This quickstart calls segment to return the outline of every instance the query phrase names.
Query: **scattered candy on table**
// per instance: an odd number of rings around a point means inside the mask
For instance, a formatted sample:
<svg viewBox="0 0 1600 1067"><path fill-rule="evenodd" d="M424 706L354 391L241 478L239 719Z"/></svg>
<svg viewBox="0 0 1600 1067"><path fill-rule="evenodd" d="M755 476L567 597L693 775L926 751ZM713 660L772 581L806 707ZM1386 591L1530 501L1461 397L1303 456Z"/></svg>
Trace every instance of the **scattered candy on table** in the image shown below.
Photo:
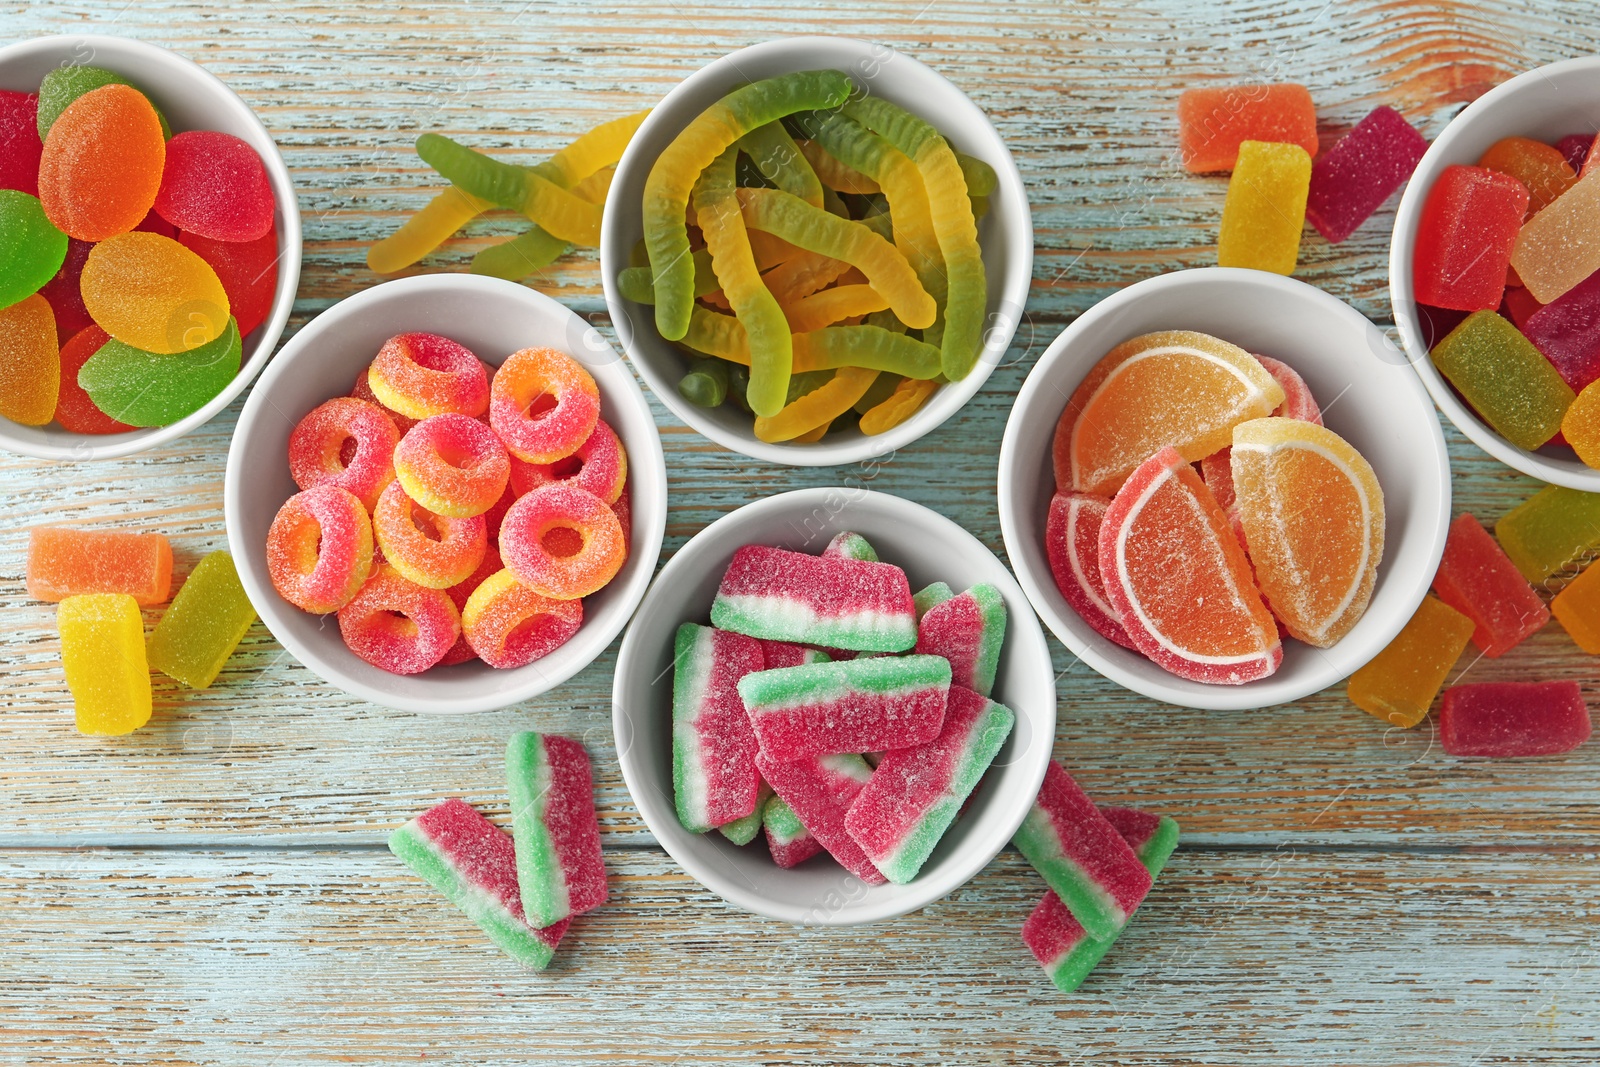
<svg viewBox="0 0 1600 1067"><path fill-rule="evenodd" d="M1433 587L1439 599L1471 619L1474 625L1472 640L1486 656L1499 658L1549 621L1550 611L1482 525L1469 513L1463 513L1452 523Z"/></svg>
<svg viewBox="0 0 1600 1067"><path fill-rule="evenodd" d="M589 759L581 744L564 737L528 732L513 734L507 744L507 774L520 895L529 924L543 928L598 907L607 899L606 875L593 799Z"/></svg>
<svg viewBox="0 0 1600 1067"><path fill-rule="evenodd" d="M231 554L221 550L206 555L195 567L149 636L147 647L149 665L190 688L208 689L257 616L241 584Z"/></svg>
<svg viewBox="0 0 1600 1067"><path fill-rule="evenodd" d="M59 603L57 618L64 674L74 702L76 725L80 733L94 735L120 735L130 733L147 723L152 712L152 694L142 621L137 601L126 593L91 593L68 596Z"/></svg>
<svg viewBox="0 0 1600 1067"><path fill-rule="evenodd" d="M1455 686L1445 691L1439 721L1440 744L1450 755L1500 758L1548 755L1567 752L1588 740L1591 730L1590 716L1577 681L1543 683L1503 682Z"/></svg>
<svg viewBox="0 0 1600 1067"><path fill-rule="evenodd" d="M1247 140L1240 144L1220 222L1218 266L1252 268L1285 275L1292 274L1297 262L1312 169L1310 155L1298 145Z"/></svg>
<svg viewBox="0 0 1600 1067"><path fill-rule="evenodd" d="M34 599L51 602L82 594L128 594L140 607L164 603L170 596L173 558L169 541L164 534L37 527L30 530L26 572L27 593Z"/></svg>
<svg viewBox="0 0 1600 1067"><path fill-rule="evenodd" d="M1431 595L1426 597L1398 635L1370 661L1350 675L1346 693L1353 704L1381 720L1406 729L1421 723L1475 629L1472 620Z"/></svg>

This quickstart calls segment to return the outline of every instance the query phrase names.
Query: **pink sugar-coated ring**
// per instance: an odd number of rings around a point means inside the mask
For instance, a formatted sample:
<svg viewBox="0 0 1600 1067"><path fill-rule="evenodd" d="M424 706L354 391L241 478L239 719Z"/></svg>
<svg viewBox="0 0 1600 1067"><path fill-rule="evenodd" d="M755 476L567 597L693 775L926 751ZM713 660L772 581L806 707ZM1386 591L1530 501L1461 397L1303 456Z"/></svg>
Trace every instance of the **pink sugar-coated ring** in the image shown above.
<svg viewBox="0 0 1600 1067"><path fill-rule="evenodd" d="M281 507L269 529L266 548L268 569L274 586L286 601L310 613L325 614L339 610L356 595L370 574L373 555L373 535L366 507L352 492L326 483L291 496Z"/></svg>
<svg viewBox="0 0 1600 1067"><path fill-rule="evenodd" d="M631 506L631 485L625 480L621 488L617 499L611 505L613 513L617 516L622 532L625 557L631 553L631 525L632 521Z"/></svg>
<svg viewBox="0 0 1600 1067"><path fill-rule="evenodd" d="M407 495L434 514L463 519L483 514L492 508L505 492L509 477L509 456L492 429L474 418L458 414L442 414L424 419L404 435L394 454L395 472Z"/></svg>
<svg viewBox="0 0 1600 1067"><path fill-rule="evenodd" d="M529 464L513 457L511 464L511 487L519 497L543 485L559 482L569 482L594 494L608 503L614 503L620 495L627 476L626 451L612 428L603 420L598 420L588 439L570 456L550 464Z"/></svg>
<svg viewBox="0 0 1600 1067"><path fill-rule="evenodd" d="M404 333L391 338L384 344L369 367L368 385L381 404L405 416L419 420L448 412L477 417L487 409L489 398L489 377L482 362L469 350L453 340L430 333Z"/></svg>
<svg viewBox="0 0 1600 1067"><path fill-rule="evenodd" d="M436 515L416 505L397 480L382 493L373 515L374 534L386 562L407 579L428 588L447 589L465 580L481 563L488 545L485 519L481 516L458 518ZM433 531L438 539L424 532L424 527Z"/></svg>
<svg viewBox="0 0 1600 1067"><path fill-rule="evenodd" d="M608 504L590 492L562 482L541 487L518 499L508 512L502 524L499 549L508 569L534 592L559 600L577 599L600 590L616 575L627 557L620 520ZM547 536L554 530L573 530L579 539L576 545L565 543L572 535L557 539L563 551L576 549L569 554L553 555Z"/></svg>
<svg viewBox="0 0 1600 1067"><path fill-rule="evenodd" d="M340 631L348 648L366 662L395 674L417 674L437 664L460 636L460 614L445 590L425 588L405 578L391 566L383 566L337 614Z"/></svg>
<svg viewBox="0 0 1600 1067"><path fill-rule="evenodd" d="M592 376L572 357L551 348L523 349L509 356L494 375L490 404L490 423L513 456L527 463L548 464L572 455L589 437L599 419L600 404L598 390Z"/></svg>
<svg viewBox="0 0 1600 1067"><path fill-rule="evenodd" d="M503 563L493 543L487 545L483 559L470 576L446 591L459 611L463 611L470 596L488 577L503 570ZM439 666L448 666L478 658L477 654L467 639L463 617L463 632L452 647L440 661Z"/></svg>
<svg viewBox="0 0 1600 1067"><path fill-rule="evenodd" d="M419 420L405 416L383 405L372 391L369 381L369 367L363 367L356 379L349 396L375 404L387 413L402 436Z"/></svg>
<svg viewBox="0 0 1600 1067"><path fill-rule="evenodd" d="M294 482L303 490L328 483L351 491L371 510L386 487L394 481L393 454L401 435L389 415L378 405L350 397L329 399L306 415L296 426L290 437L288 452L289 465Z"/></svg>
<svg viewBox="0 0 1600 1067"><path fill-rule="evenodd" d="M510 570L503 570L484 580L470 596L462 613L463 629L467 640L480 658L491 667L506 669L523 666L547 655L570 639L582 625L583 609L581 600L559 600L540 595L518 581Z"/></svg>
<svg viewBox="0 0 1600 1067"><path fill-rule="evenodd" d="M496 503L483 515L486 523L487 538L492 542L498 541L500 528L505 514L517 497L509 483ZM521 461L512 460L513 463Z"/></svg>

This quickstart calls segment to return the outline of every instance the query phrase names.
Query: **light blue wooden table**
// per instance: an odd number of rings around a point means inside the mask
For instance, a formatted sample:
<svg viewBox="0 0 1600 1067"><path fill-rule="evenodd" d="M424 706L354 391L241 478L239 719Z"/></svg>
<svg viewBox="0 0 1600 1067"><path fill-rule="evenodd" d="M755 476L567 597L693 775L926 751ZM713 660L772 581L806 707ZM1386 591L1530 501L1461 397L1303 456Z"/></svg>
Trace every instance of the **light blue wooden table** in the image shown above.
<svg viewBox="0 0 1600 1067"><path fill-rule="evenodd" d="M19 1063L620 1063L1592 1064L1600 1061L1600 744L1549 760L1469 764L1442 755L1428 728L1389 734L1333 691L1265 713L1193 713L1134 699L1053 646L1061 676L1058 748L1094 795L1176 815L1186 839L1136 923L1081 992L1058 995L1017 939L1040 885L1013 851L948 900L881 928L827 932L786 927L727 907L676 869L642 826L617 773L608 719L613 653L549 696L498 714L436 719L357 704L317 681L257 626L211 691L184 694L159 681L154 721L126 740L88 740L72 730L50 607L26 601L22 585L25 528L41 521L150 527L173 535L182 573L222 541L221 470L237 404L202 431L141 457L80 467L0 458L0 703L0 1061ZM187 53L239 90L277 137L299 189L307 252L294 326L373 282L363 252L436 187L408 147L418 130L439 130L512 159L536 160L595 122L649 105L696 67L736 47L795 32L845 33L886 41L943 71L991 115L1018 158L1034 208L1037 256L1027 318L1005 363L958 418L882 465L872 485L934 506L1001 551L992 486L1001 427L1026 370L1064 323L1119 286L1169 270L1212 263L1224 181L1185 176L1174 161L1176 95L1205 81L1292 80L1309 84L1330 141L1378 103L1394 104L1431 136L1463 103L1522 68L1600 50L1600 6L1592 2L1425 3L1408 0L991 3L957 0L726 5L467 2L0 3L0 40L71 31L131 34ZM592 751L615 903L578 923L549 973L520 972L384 851L387 830L441 797L459 794L501 819L503 739L524 727L571 733ZM711 447L656 406L673 480L666 553L720 513L773 491L838 482L857 472L767 467ZM1299 274L1386 324L1387 210L1341 247L1307 236ZM1491 520L1536 488L1449 432L1458 506ZM1502 661L1466 663L1471 678L1580 677L1593 696L1594 664L1552 626ZM595 258L581 254L533 282L606 327ZM452 271L511 223L486 219L424 267Z"/></svg>

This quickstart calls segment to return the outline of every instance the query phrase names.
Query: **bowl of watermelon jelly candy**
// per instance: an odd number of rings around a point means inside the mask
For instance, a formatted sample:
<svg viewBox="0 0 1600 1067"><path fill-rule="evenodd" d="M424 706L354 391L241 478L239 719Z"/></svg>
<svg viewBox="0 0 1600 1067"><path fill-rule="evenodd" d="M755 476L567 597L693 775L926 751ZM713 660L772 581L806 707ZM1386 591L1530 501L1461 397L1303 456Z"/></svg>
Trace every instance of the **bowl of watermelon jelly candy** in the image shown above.
<svg viewBox="0 0 1600 1067"><path fill-rule="evenodd" d="M299 212L291 179L270 134L241 98L205 69L174 53L129 38L72 35L33 39L0 48L0 366L0 447L37 458L80 460L128 455L172 441L210 420L241 393L269 359L291 311L301 262Z"/></svg>
<svg viewBox="0 0 1600 1067"><path fill-rule="evenodd" d="M674 555L651 586L623 640L615 671L613 720L620 765L631 795L657 841L696 879L730 903L772 918L805 925L852 925L900 916L950 894L988 864L1019 827L1040 787L1054 742L1056 691L1046 640L1021 590L1005 567L969 532L921 505L883 493L840 487L789 491L739 508L700 531Z"/></svg>
<svg viewBox="0 0 1600 1067"><path fill-rule="evenodd" d="M299 331L262 375L241 412L228 457L224 501L230 543L242 584L274 637L315 674L356 697L399 709L447 713L497 709L543 693L589 665L620 632L644 593L659 555L666 514L666 469L654 420L634 378L609 341L560 303L515 283L479 275L423 275L384 283L337 303Z"/></svg>
<svg viewBox="0 0 1600 1067"><path fill-rule="evenodd" d="M1475 444L1503 463L1543 481L1591 492L1600 491L1600 346L1600 152L1594 152L1600 112L1600 57L1583 57L1536 68L1495 87L1460 112L1437 137L1417 167L1397 211L1390 256L1390 292L1396 324L1409 359L1441 410Z"/></svg>
<svg viewBox="0 0 1600 1067"><path fill-rule="evenodd" d="M721 58L686 78L651 111L622 157L608 196L600 238L606 303L626 352L649 387L680 420L723 447L775 463L818 466L855 462L904 447L940 425L975 394L1004 353L1021 318L1031 275L1033 230L1026 195L1012 156L983 112L944 76L885 45L838 37L800 37L767 42Z"/></svg>
<svg viewBox="0 0 1600 1067"><path fill-rule="evenodd" d="M1449 467L1440 425L1425 390L1383 333L1354 309L1303 282L1255 270L1207 267L1138 282L1095 305L1056 338L1029 374L1007 423L999 463L999 514L1008 555L1033 606L1063 644L1106 677L1148 697L1196 708L1252 709L1297 700L1342 680L1387 646L1422 601L1442 554L1449 520Z"/></svg>

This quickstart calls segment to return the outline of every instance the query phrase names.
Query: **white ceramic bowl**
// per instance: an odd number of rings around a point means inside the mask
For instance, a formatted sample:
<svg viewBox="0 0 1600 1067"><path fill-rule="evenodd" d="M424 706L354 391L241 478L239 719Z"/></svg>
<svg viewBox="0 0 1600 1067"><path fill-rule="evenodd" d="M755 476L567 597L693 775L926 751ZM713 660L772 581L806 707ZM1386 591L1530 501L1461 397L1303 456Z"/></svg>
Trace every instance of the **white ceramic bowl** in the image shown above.
<svg viewBox="0 0 1600 1067"><path fill-rule="evenodd" d="M644 593L658 559L665 524L667 484L663 454L651 412L632 374L613 348L597 331L556 301L515 283L469 274L435 274L383 283L333 305L300 330L265 371L243 407L228 455L224 499L229 545L248 595L269 630L301 662L326 681L359 698L403 710L454 713L499 709L550 690L592 662L622 629ZM628 452L633 539L629 558L612 582L585 601L585 619L576 635L552 654L518 669L496 670L477 660L409 676L394 675L364 662L346 647L333 617L308 614L284 601L274 589L267 569L265 547L268 530L279 508L296 490L287 465L287 444L293 428L306 413L329 398L348 394L358 374L390 336L407 331L434 332L459 341L484 360L497 365L517 349L546 346L562 349L584 364L599 386L603 417L613 426Z"/></svg>
<svg viewBox="0 0 1600 1067"><path fill-rule="evenodd" d="M1300 699L1343 679L1385 647L1412 615L1426 593L1442 553L1449 520L1450 474L1442 433L1431 403L1399 352L1375 326L1343 302L1302 282L1252 269L1208 268L1171 273L1127 287L1089 309L1051 344L1027 378L1008 421L1000 453L998 489L1000 519L1007 551L1023 588L1048 627L1074 653L1109 679L1148 697L1194 708L1235 709L1264 707ZM1048 505L1055 490L1051 445L1057 422L1071 394L1091 368L1116 344L1147 332L1181 329L1210 333L1253 351L1283 360L1304 378L1324 411L1325 424L1356 447L1370 462L1384 491L1387 526L1385 549L1369 608L1351 632L1328 650L1289 640L1281 668L1270 677L1239 686L1211 685L1182 679L1096 633L1060 595L1048 563L1044 535Z"/></svg>
<svg viewBox="0 0 1600 1067"><path fill-rule="evenodd" d="M602 275L608 309L627 354L656 396L681 420L715 443L755 458L798 466L823 466L852 463L902 448L939 426L975 395L1004 354L1021 319L1031 279L1033 246L1031 217L1022 180L1008 149L982 111L949 81L918 61L883 44L838 37L797 37L771 41L732 53L699 70L670 91L640 127L619 164L608 196L601 237ZM642 233L641 207L644 184L657 156L691 120L733 89L755 80L808 69L839 69L872 92L932 122L953 147L992 165L1000 183L977 227L989 282L984 352L971 373L962 381L941 387L913 417L884 434L867 437L854 428L832 432L824 441L811 444L761 442L754 436L752 418L730 403L716 409L701 408L681 398L676 386L692 361L656 333L652 309L623 299L616 286L616 274L628 265Z"/></svg>
<svg viewBox="0 0 1600 1067"><path fill-rule="evenodd" d="M872 922L905 914L946 896L982 869L1010 839L1035 798L1053 747L1056 706L1054 674L1044 636L1011 574L978 540L944 516L902 498L862 489L816 488L782 493L739 508L703 529L674 555L646 595L621 645L614 684L614 727L620 766L636 806L659 842L694 878L729 902L759 914L797 924L839 926ZM1000 589L1008 610L1008 628L993 697L1017 713L1016 727L970 802L970 808L953 824L917 878L905 885L868 886L823 855L789 871L776 867L761 843L737 848L716 831L701 836L684 830L675 813L672 777L672 668L675 631L685 621L707 622L714 593L736 548L754 542L814 553L844 529L862 533L884 560L905 568L914 591L941 579L958 591L984 581Z"/></svg>
<svg viewBox="0 0 1600 1067"><path fill-rule="evenodd" d="M1569 447L1548 446L1532 452L1510 443L1481 420L1444 379L1430 360L1426 326L1418 315L1413 290L1413 262L1416 230L1427 195L1444 168L1454 164L1474 165L1488 147L1505 137L1520 136L1553 143L1569 133L1595 133L1600 104L1600 57L1592 56L1563 61L1528 71L1492 89L1461 111L1432 143L1411 178L1396 214L1390 253L1390 293L1393 312L1407 356L1440 409L1474 443L1501 462L1537 479L1585 491L1600 492L1600 472L1582 463Z"/></svg>
<svg viewBox="0 0 1600 1067"><path fill-rule="evenodd" d="M277 291L267 319L244 339L241 367L233 381L201 409L170 425L107 435L75 434L53 423L31 428L0 418L0 448L37 458L75 461L126 456L173 441L213 418L240 394L268 361L292 310L301 267L301 224L296 195L287 168L270 134L246 104L221 81L191 61L165 49L128 38L85 35L68 35L31 39L0 49L0 89L35 92L47 71L65 65L99 66L121 75L146 94L167 119L174 131L214 130L233 134L251 144L266 167L276 202L275 222L279 246Z"/></svg>

